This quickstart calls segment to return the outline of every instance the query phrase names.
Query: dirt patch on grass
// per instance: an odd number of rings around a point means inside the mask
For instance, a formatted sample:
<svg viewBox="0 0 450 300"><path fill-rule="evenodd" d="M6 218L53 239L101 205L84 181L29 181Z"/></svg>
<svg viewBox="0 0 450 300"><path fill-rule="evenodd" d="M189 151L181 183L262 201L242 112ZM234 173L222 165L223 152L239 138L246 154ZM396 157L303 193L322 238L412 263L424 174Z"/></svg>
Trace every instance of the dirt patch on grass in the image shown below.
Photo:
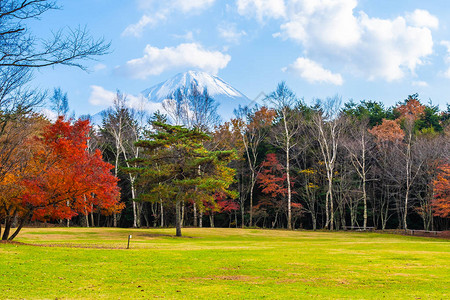
<svg viewBox="0 0 450 300"><path fill-rule="evenodd" d="M19 245L23 245L25 244L20 242L10 241L0 240L0 244L6 244Z"/></svg>
<svg viewBox="0 0 450 300"><path fill-rule="evenodd" d="M126 247L114 246L93 245L77 244L70 244L66 243L56 244L39 244L27 243L11 241L0 241L0 244L9 244L21 246L45 247L55 247L74 248L95 249L126 249Z"/></svg>
<svg viewBox="0 0 450 300"><path fill-rule="evenodd" d="M175 235L164 234L152 233L139 233L135 235L139 237L148 237L153 238L162 237L179 238L189 238L187 239L196 238L201 238L199 237L184 236L178 237Z"/></svg>
<svg viewBox="0 0 450 300"><path fill-rule="evenodd" d="M283 284L296 283L300 281L301 280L296 279L292 279L288 278L287 279L279 280L274 283L281 285L279 284Z"/></svg>
<svg viewBox="0 0 450 300"><path fill-rule="evenodd" d="M203 280L201 281L210 280L218 280L237 281L243 281L247 282L250 281L254 281L260 277L244 275L216 275L218 276L206 277L201 277L185 278L185 279L190 281L193 280Z"/></svg>

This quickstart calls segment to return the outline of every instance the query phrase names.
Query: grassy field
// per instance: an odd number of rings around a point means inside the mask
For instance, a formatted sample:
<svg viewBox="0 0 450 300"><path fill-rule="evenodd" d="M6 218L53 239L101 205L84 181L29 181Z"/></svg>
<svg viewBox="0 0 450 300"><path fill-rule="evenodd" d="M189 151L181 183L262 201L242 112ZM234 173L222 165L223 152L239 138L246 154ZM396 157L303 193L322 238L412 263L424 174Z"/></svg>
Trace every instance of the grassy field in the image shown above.
<svg viewBox="0 0 450 300"><path fill-rule="evenodd" d="M404 299L450 299L450 241L446 240L373 233L341 232L280 231L247 229L183 229L184 238L173 238L174 229L47 228L25 229L16 240L25 244L0 244L0 299L106 298L117 299L144 298L233 298L237 299L248 298L287 299L302 298L364 299L369 298ZM127 234L132 234L131 249L126 250Z"/></svg>

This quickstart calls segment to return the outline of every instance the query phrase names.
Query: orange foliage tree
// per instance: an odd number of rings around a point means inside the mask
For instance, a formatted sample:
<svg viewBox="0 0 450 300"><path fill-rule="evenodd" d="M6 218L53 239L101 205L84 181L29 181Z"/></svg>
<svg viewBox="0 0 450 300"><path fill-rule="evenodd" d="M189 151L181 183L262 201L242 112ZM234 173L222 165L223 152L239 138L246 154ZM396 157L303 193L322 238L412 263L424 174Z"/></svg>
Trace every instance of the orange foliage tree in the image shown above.
<svg viewBox="0 0 450 300"><path fill-rule="evenodd" d="M398 122L391 120L383 119L382 124L376 126L369 130L370 133L375 136L379 145L384 144L390 142L398 142L402 141L405 135L404 131L401 128Z"/></svg>
<svg viewBox="0 0 450 300"><path fill-rule="evenodd" d="M416 120L420 118L420 117L424 112L426 107L420 103L421 102L417 99L418 95L417 94L415 95L411 95L406 99L404 104L400 105L396 108L396 110L400 115L400 119L410 119L415 121Z"/></svg>
<svg viewBox="0 0 450 300"><path fill-rule="evenodd" d="M117 184L118 179L111 174L112 165L103 161L99 150L93 153L87 152L87 144L89 127L89 121L76 121L73 125L60 118L54 123L45 128L42 135L36 138L33 142L35 146L26 168L17 183L21 188L14 198L10 199L8 212L19 219L19 226L13 234L9 236L11 224L6 223L2 239L11 240L15 238L25 223L30 220L36 220L45 221L57 219L69 219L81 213L86 215L94 209L100 210L105 214L110 214L123 208L119 203L120 194ZM6 213L2 209L0 213Z"/></svg>
<svg viewBox="0 0 450 300"><path fill-rule="evenodd" d="M437 178L434 182L434 198L432 202L432 206L434 211L434 215L439 217L446 218L450 217L450 164L446 163L448 164L444 164L440 167L440 171Z"/></svg>
<svg viewBox="0 0 450 300"><path fill-rule="evenodd" d="M279 162L274 152L266 155L265 161L261 164L262 170L258 175L258 181L263 193L269 195L270 197L263 200L255 207L260 210L262 206L271 207L274 209L276 214L274 223L272 224L274 227L279 211L287 212L289 204L285 198L288 193L288 186L287 173L284 167ZM302 207L300 203L291 203L291 206L295 209L301 210ZM294 178L292 178L291 187L293 186ZM296 192L292 192L292 194L296 194Z"/></svg>

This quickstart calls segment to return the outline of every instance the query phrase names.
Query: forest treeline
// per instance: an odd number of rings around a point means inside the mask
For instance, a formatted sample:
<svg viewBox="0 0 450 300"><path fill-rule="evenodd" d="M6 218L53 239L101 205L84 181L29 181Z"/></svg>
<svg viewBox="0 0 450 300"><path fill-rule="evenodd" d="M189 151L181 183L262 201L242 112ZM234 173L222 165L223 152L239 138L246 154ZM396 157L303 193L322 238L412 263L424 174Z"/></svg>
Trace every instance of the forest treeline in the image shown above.
<svg viewBox="0 0 450 300"><path fill-rule="evenodd" d="M391 228L441 230L448 228L450 186L449 182L450 110L440 111L437 106L421 103L416 93L388 108L378 101L344 102L336 96L307 105L282 82L265 100L266 105L236 108L234 118L226 122L221 122L216 101L196 85L175 91L163 103L164 111L149 116L145 109L145 98L131 109L125 95L118 91L111 107L103 112L101 125L89 124L89 115L77 120L70 118L67 95L57 88L50 99L52 109L60 117L53 123L31 109L6 122L2 130L1 217L5 227L2 238L9 239L11 227L21 227L29 221L56 223L66 226L177 227L177 234L181 236L181 228L187 226L327 229L336 230L352 227L387 229Z"/></svg>
<svg viewBox="0 0 450 300"><path fill-rule="evenodd" d="M308 106L289 89L285 83L280 83L276 90L267 96L264 105L236 109L234 118L222 124L217 113L218 103L195 85L172 93L164 103L164 110L146 119L144 110L128 108L125 95L118 92L113 106L104 113L103 123L91 138L102 151L105 159L115 165L115 175L119 177L123 202L127 207L120 215L116 215L113 224L106 222L94 225L141 226L151 227L176 225L178 211L180 226L206 226L326 229L341 229L346 227L409 228L432 230L448 229L449 203L449 158L450 110L440 111L437 106L421 103L417 94L411 95L393 107L386 108L382 103L371 101L341 103L340 97L332 97ZM221 175L222 185L205 189L199 187L213 175L201 158L220 153L227 153L221 168L228 167L227 176ZM205 133L195 146L191 145L192 139L187 137ZM191 151L193 147L201 147L203 155Z"/></svg>

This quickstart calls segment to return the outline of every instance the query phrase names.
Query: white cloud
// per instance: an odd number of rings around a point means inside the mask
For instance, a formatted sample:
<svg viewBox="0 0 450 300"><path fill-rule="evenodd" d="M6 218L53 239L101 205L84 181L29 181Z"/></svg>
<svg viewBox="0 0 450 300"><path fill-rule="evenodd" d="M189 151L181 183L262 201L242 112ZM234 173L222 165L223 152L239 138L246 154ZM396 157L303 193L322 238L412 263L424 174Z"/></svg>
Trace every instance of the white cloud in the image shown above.
<svg viewBox="0 0 450 300"><path fill-rule="evenodd" d="M240 15L257 16L258 20L262 21L264 17L273 18L275 19L282 18L286 15L286 9L285 5L284 0L238 0L237 3L238 12Z"/></svg>
<svg viewBox="0 0 450 300"><path fill-rule="evenodd" d="M417 10L412 13L392 19L384 19L371 17L362 11L357 11L358 0L282 0L278 1L238 0L237 4L238 12L243 15L254 17L261 21L265 19L280 19L280 31L273 34L274 37L295 41L301 44L303 48L303 55L326 66L331 62L334 68L338 67L351 74L364 77L370 80L380 79L390 81L404 78L406 74L414 75L417 67L426 63L428 56L433 53L433 40L431 30L438 27L439 23L438 19L425 10ZM279 9L267 9L270 4Z"/></svg>
<svg viewBox="0 0 450 300"><path fill-rule="evenodd" d="M161 103L152 102L147 99L141 95L137 96L125 93L126 106L133 109L139 110L143 110L149 113L152 113L158 110L163 110L163 107ZM92 85L91 88L91 93L89 101L92 105L106 107L113 105L116 96L116 92L110 91L100 86ZM51 116L49 112L45 112L44 111L45 115Z"/></svg>
<svg viewBox="0 0 450 300"><path fill-rule="evenodd" d="M91 92L89 100L89 103L96 106L108 106L112 105L116 94L115 92L109 91L100 86L95 85L91 85L90 88L91 88Z"/></svg>
<svg viewBox="0 0 450 300"><path fill-rule="evenodd" d="M136 23L128 26L125 29L122 33L122 36L133 36L138 37L142 35L143 30L147 27L151 27L155 26L161 21L165 20L166 18L166 13L164 12L159 12L151 16L146 14L142 16L140 20Z"/></svg>
<svg viewBox="0 0 450 300"><path fill-rule="evenodd" d="M428 11L419 9L416 9L414 12L406 14L406 19L412 26L419 27L426 27L432 29L438 29L439 27L439 19L435 16L431 15Z"/></svg>
<svg viewBox="0 0 450 300"><path fill-rule="evenodd" d="M173 7L177 7L181 9L184 12L190 12L194 10L203 10L208 8L214 4L215 0L176 0L174 4L173 3Z"/></svg>
<svg viewBox="0 0 450 300"><path fill-rule="evenodd" d="M444 57L444 61L448 66L450 63L450 41L444 40L440 42L440 46L441 45L445 47L447 52L446 53ZM441 75L445 77L450 79L450 67L448 67L446 71L441 73Z"/></svg>
<svg viewBox="0 0 450 300"><path fill-rule="evenodd" d="M93 69L94 69L95 72L106 69L108 67L104 64L101 63L97 64L96 64Z"/></svg>
<svg viewBox="0 0 450 300"><path fill-rule="evenodd" d="M145 29L149 27L155 27L162 21L166 20L173 11L180 11L183 13L199 13L213 5L216 0L167 0L163 1L147 0L138 0L138 8L146 12L137 23L128 25L122 33L122 36L131 36L140 37Z"/></svg>
<svg viewBox="0 0 450 300"><path fill-rule="evenodd" d="M378 19L369 17L365 14L361 13L360 23L365 32L362 38L359 46L352 50L354 55L351 62L358 71L371 80L379 78L389 81L402 79L407 71L414 75L417 66L424 64L427 56L433 53L433 41L431 31L427 28L423 28L408 26L403 17L398 17L393 20Z"/></svg>
<svg viewBox="0 0 450 300"><path fill-rule="evenodd" d="M450 66L446 71L441 74L446 78L450 79Z"/></svg>
<svg viewBox="0 0 450 300"><path fill-rule="evenodd" d="M179 67L186 67L199 69L213 74L217 74L219 70L225 68L231 59L230 55L222 53L218 51L211 51L204 49L199 43L184 43L174 47L166 47L161 49L150 45L146 46L143 57L128 61L125 66L119 67L119 71L134 78L144 79L152 75L158 75L167 70Z"/></svg>
<svg viewBox="0 0 450 300"><path fill-rule="evenodd" d="M158 110L162 111L163 109L162 103L159 103L150 101L143 96L142 95L136 96L128 94L127 93L126 98L127 102L126 103L128 107L139 111L142 110L147 112L148 113L152 113L157 111Z"/></svg>
<svg viewBox="0 0 450 300"><path fill-rule="evenodd" d="M184 40L189 41L193 41L194 39L194 35L193 31L189 31L184 34L182 35L173 34L172 36L175 38Z"/></svg>
<svg viewBox="0 0 450 300"><path fill-rule="evenodd" d="M427 87L428 85L428 83L424 81L413 81L412 84L413 86L422 87Z"/></svg>
<svg viewBox="0 0 450 300"><path fill-rule="evenodd" d="M152 8L158 0L137 0L138 6L139 9L143 10L147 10Z"/></svg>
<svg viewBox="0 0 450 300"><path fill-rule="evenodd" d="M53 122L57 120L58 118L58 114L54 111L47 108L42 108L39 113L46 117L49 121Z"/></svg>
<svg viewBox="0 0 450 300"><path fill-rule="evenodd" d="M359 41L361 34L361 29L358 25L358 21L353 12L357 4L357 0L336 0L332 1L326 0L310 0L300 1L290 0L287 5L289 14L287 22L281 24L281 31L280 35L285 38L293 39L307 45L337 46L345 48L354 46Z"/></svg>
<svg viewBox="0 0 450 300"><path fill-rule="evenodd" d="M343 79L341 75L332 73L330 70L325 69L319 64L309 59L303 57L299 57L294 63L287 68L282 69L285 71L290 71L298 75L302 78L306 80L311 83L328 83L336 85L343 85Z"/></svg>
<svg viewBox="0 0 450 300"><path fill-rule="evenodd" d="M246 36L247 34L245 31L241 30L242 31L237 30L236 25L237 24L223 24L218 27L219 35L226 41L230 43L233 43L237 44L243 36Z"/></svg>
<svg viewBox="0 0 450 300"><path fill-rule="evenodd" d="M448 41L444 40L440 42L440 45L444 46L445 47L446 47L447 52L444 58L444 59L446 63L450 63L450 41Z"/></svg>

